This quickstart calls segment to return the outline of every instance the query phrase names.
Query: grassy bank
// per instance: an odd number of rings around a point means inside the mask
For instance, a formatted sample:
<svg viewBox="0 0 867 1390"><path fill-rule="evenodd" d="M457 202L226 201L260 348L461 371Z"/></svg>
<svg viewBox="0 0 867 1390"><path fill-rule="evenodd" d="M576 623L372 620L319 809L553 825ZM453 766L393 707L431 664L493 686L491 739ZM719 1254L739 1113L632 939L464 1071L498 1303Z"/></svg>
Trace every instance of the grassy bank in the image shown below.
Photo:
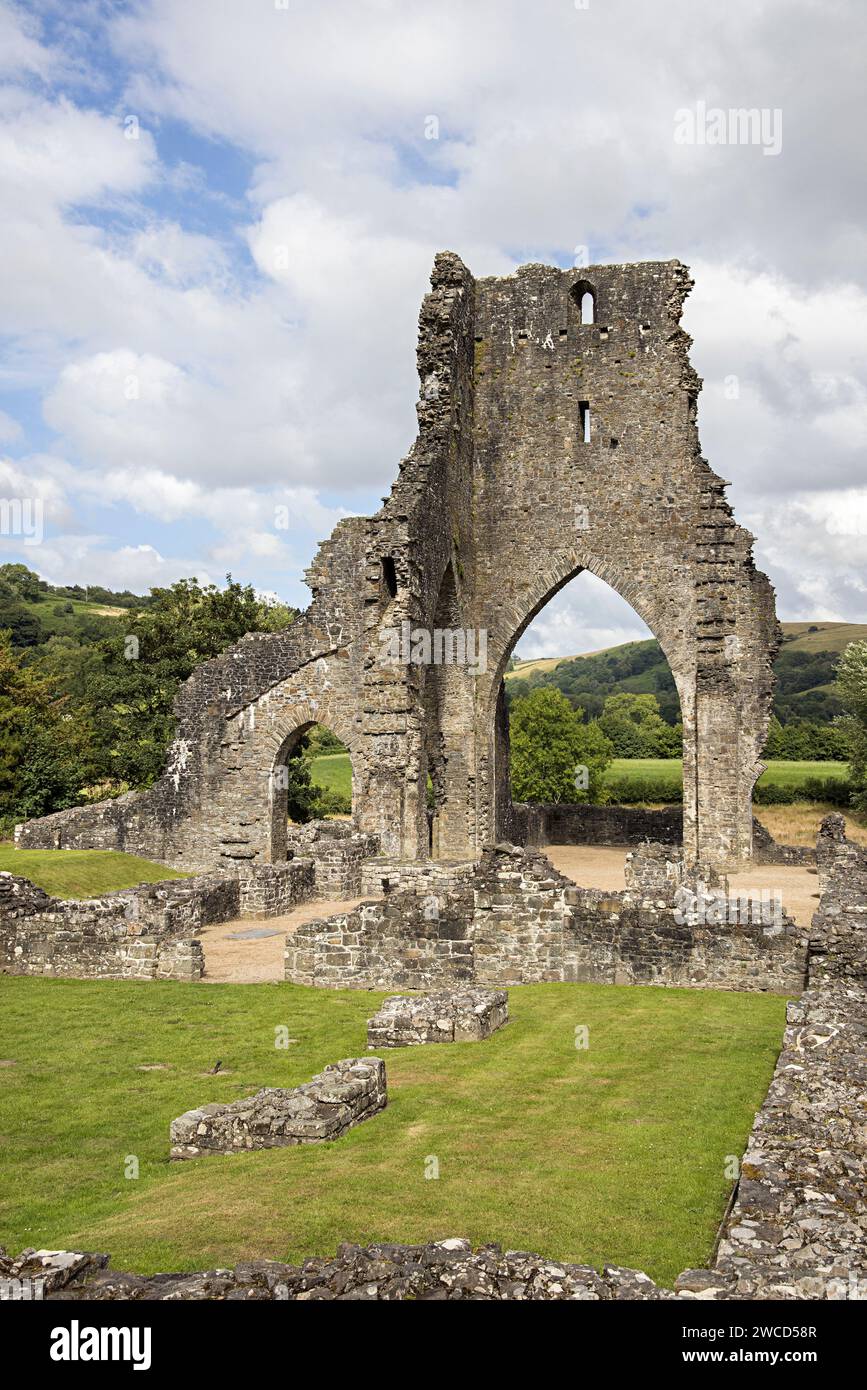
<svg viewBox="0 0 867 1390"><path fill-rule="evenodd" d="M680 759L615 759L608 770L606 781L615 798L618 786L626 782L644 781L656 791L662 783L676 789L682 785L682 765ZM789 761L771 761L759 783L787 787L800 785L810 778L846 778L848 765L839 762ZM344 752L313 758L311 765L312 780L318 785L347 795L351 795L351 777L349 755Z"/></svg>
<svg viewBox="0 0 867 1390"><path fill-rule="evenodd" d="M27 878L50 894L60 897L87 898L143 883L148 883L187 876L182 873L139 857L112 851L86 850L38 850L16 849L12 843L4 842L0 844L0 869Z"/></svg>
<svg viewBox="0 0 867 1390"><path fill-rule="evenodd" d="M15 1252L23 1246L109 1250L115 1267L149 1271L214 1267L248 1257L292 1258L333 1251L340 1241L416 1241L458 1235L599 1266L604 1260L641 1268L663 1282L707 1260L731 1184L724 1172L727 1155L740 1155L775 1064L784 1022L784 1000L776 995L555 983L510 990L512 1022L486 1043L410 1048L388 1054L389 1106L336 1143L168 1164L169 1120L191 1107L307 1080L329 1060L366 1053L365 1022L383 996L366 992L320 991L287 985L259 986L0 978L0 1015L4 1020L0 1096L5 1172L0 1195L0 1241ZM275 1028L284 1023L293 1042L287 1051L274 1049ZM576 1024L589 1027L589 1049L575 1049ZM424 1178L432 1157L440 1167L437 1181ZM224 1072L206 1074L219 1058Z"/></svg>

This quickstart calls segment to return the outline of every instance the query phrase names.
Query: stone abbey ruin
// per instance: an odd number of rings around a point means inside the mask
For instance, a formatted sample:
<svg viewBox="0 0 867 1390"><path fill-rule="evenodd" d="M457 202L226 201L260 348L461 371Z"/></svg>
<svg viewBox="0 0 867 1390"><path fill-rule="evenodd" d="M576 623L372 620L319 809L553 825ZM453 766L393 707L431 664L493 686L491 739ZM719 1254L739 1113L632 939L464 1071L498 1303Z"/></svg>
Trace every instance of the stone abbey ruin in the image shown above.
<svg viewBox="0 0 867 1390"><path fill-rule="evenodd" d="M394 1000L371 1024L371 1046L488 1037L480 1022L458 1024L452 1011L515 984L557 981L771 991L794 995L777 1070L755 1123L709 1268L685 1271L671 1291L632 1270L571 1266L453 1239L425 1246L341 1247L334 1259L151 1278L107 1272L105 1255L28 1251L0 1262L0 1276L45 1278L49 1298L862 1298L867 1296L864 1095L867 1024L867 852L848 842L842 816L824 820L816 851L778 845L752 815L752 794L767 730L778 632L771 584L753 565L751 536L735 523L720 480L701 456L695 415L699 388L679 316L692 282L679 261L565 270L530 264L509 277L476 280L455 254L439 254L419 321L419 435L379 513L341 521L310 567L311 607L284 633L251 635L195 672L177 696L177 729L163 776L151 790L34 820L16 828L19 847L125 849L196 875L73 903L53 899L23 879L0 873L0 972L198 982L206 969L199 931L212 923L278 917L302 903L362 899L286 934L285 979L311 987L425 991L428 1004ZM522 632L550 598L584 569L600 577L631 603L659 641L677 684L683 720L684 809L513 805L503 673ZM357 1058L342 1061L337 1093L331 1067L306 1087L189 1112L176 1122L176 1157L229 1148L329 1138L385 1104L385 1063ZM353 818L288 826L285 760L312 724L326 725L346 743L352 762ZM810 927L731 897L726 876L748 865L815 864L821 897ZM544 856L545 844L629 844L623 892L578 887Z"/></svg>
<svg viewBox="0 0 867 1390"><path fill-rule="evenodd" d="M438 254L420 317L418 437L379 513L340 521L307 575L314 599L302 618L283 634L251 636L196 672L179 694L177 732L162 778L151 790L30 823L18 835L21 846L115 847L188 868L286 859L286 796L279 773L292 746L315 721L331 728L351 751L355 824L394 860L467 859L495 840L521 838L511 808L503 673L521 633L552 596L584 569L598 575L630 602L660 642L678 687L684 727L683 847L686 860L722 868L751 858L752 794L768 724L777 629L771 585L753 566L751 536L735 524L720 480L701 456L696 421L699 379L690 364L680 310L693 282L680 262L596 266L580 271L529 264L510 277L475 280L456 254ZM413 659L412 646L429 636L432 660ZM430 828L425 797L429 775L436 802Z"/></svg>

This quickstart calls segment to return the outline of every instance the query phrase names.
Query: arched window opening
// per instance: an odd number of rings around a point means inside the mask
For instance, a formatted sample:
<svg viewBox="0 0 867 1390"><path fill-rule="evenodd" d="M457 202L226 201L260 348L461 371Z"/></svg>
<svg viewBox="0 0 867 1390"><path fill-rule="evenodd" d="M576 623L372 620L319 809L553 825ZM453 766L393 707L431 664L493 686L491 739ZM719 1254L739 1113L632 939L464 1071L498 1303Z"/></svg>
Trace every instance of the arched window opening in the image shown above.
<svg viewBox="0 0 867 1390"><path fill-rule="evenodd" d="M284 742L272 766L270 791L272 820L271 862L279 862L287 858L288 832L312 821L329 820L350 820L353 812L353 785L351 755L348 748L330 728L317 723L307 723L294 730Z"/></svg>
<svg viewBox="0 0 867 1390"><path fill-rule="evenodd" d="M642 819L659 822L659 837L678 835L683 795L683 734L680 703L674 677L662 647L630 604L601 579L585 570L557 592L520 634L506 668L499 704L506 707L495 719L497 778L506 798L498 817L498 833L507 834L512 816L526 816L528 826L545 824L545 852L560 871L587 887L620 888L627 845L648 833Z"/></svg>
<svg viewBox="0 0 867 1390"><path fill-rule="evenodd" d="M579 325L593 325L596 321L596 295L594 287L587 280L580 280L572 286L570 293L577 310Z"/></svg>

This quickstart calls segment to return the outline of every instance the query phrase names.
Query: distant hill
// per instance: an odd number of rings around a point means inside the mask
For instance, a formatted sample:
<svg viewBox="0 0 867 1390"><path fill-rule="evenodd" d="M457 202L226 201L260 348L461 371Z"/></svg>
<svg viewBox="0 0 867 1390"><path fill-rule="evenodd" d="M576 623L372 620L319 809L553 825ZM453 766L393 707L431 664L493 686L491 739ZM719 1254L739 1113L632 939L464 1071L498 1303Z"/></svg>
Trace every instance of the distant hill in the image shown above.
<svg viewBox="0 0 867 1390"><path fill-rule="evenodd" d="M69 638L78 644L92 643L109 634L127 610L146 606L151 600L126 591L118 592L99 586L53 586L22 564L11 563L0 566L0 627L11 631L13 645L20 648L39 648L53 637Z"/></svg>
<svg viewBox="0 0 867 1390"><path fill-rule="evenodd" d="M679 718L679 704L671 672L655 638L574 656L516 660L506 675L507 691L511 698L541 684L551 684L562 690L574 704L580 704L590 718L600 714L606 695L624 691L656 694L663 716L672 724ZM842 650L852 641L867 639L867 624L816 621L783 623L783 644L774 666L777 679L774 709L782 724L801 717L820 723L830 722L842 709L833 689L834 666Z"/></svg>

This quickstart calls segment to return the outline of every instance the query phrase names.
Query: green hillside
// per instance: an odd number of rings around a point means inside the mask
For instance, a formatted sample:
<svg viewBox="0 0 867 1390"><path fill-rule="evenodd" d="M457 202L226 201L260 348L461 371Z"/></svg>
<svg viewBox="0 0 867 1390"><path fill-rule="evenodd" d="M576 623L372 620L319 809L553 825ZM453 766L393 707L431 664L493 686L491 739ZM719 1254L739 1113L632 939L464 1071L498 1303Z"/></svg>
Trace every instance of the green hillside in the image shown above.
<svg viewBox="0 0 867 1390"><path fill-rule="evenodd" d="M510 698L525 693L539 684L554 684L591 717L599 715L606 695L623 692L656 694L664 718L675 724L679 716L679 702L670 669L656 639L648 639L578 656L515 661L505 677ZM841 652L851 642L867 639L867 624L828 622L783 622L783 643L775 664L776 684L774 711L781 724L804 718L820 724L830 723L842 710L834 689L834 666Z"/></svg>
<svg viewBox="0 0 867 1390"><path fill-rule="evenodd" d="M71 639L78 645L91 645L116 630L117 622L129 609L147 607L151 598L134 595L130 591L116 592L100 586L53 586L22 564L0 565L0 627L11 631L13 646L23 649L37 649L55 637Z"/></svg>

